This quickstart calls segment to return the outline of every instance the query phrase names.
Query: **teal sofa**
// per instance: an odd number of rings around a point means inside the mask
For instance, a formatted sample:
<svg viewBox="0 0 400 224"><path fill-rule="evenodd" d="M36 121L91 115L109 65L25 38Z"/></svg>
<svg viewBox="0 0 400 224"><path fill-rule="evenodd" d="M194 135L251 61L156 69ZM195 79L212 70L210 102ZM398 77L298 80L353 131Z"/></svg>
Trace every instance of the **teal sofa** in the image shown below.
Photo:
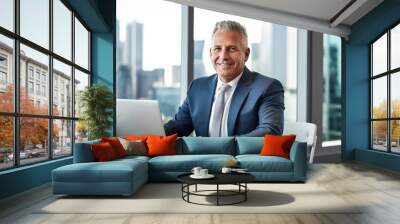
<svg viewBox="0 0 400 224"><path fill-rule="evenodd" d="M236 159L241 168L247 168L249 172L255 176L257 182L306 182L306 143L295 142L292 146L289 159L273 156L262 156L258 155L263 145L263 137L184 137L178 139L176 145L177 155L152 157L140 156L129 156L116 160L104 162L96 162L90 148L91 144L98 143L94 141L75 144L74 163L52 170L52 185L54 194L83 195L132 195L142 186L148 182L176 181L176 177L181 174L190 172L192 168L198 166L209 169L210 172L219 172L228 160Z"/></svg>

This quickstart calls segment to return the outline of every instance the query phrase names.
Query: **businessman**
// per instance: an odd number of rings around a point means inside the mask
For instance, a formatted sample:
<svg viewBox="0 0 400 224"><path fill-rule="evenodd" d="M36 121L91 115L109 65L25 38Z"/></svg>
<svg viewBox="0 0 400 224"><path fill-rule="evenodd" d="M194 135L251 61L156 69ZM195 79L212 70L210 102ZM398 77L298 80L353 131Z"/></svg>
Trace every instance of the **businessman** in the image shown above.
<svg viewBox="0 0 400 224"><path fill-rule="evenodd" d="M167 135L178 133L178 136L186 136L191 134L194 129L196 136L262 136L266 134L281 135L283 130L284 112L284 89L278 80L251 71L244 65L250 54L246 30L241 24L233 21L222 21L215 24L212 36L212 45L210 51L210 59L217 74L206 77L198 78L191 83L185 100L172 120L166 123L164 127Z"/></svg>

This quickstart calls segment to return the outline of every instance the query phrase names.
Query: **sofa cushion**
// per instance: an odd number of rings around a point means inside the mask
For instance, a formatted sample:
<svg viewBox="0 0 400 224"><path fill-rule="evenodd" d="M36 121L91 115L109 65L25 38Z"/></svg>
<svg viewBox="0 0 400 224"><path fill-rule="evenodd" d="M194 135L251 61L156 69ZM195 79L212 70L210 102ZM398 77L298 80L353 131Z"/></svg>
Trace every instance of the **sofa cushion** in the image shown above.
<svg viewBox="0 0 400 224"><path fill-rule="evenodd" d="M253 154L258 154L260 153L264 143L264 138L262 137L236 137L236 143L237 141L236 150L236 155Z"/></svg>
<svg viewBox="0 0 400 224"><path fill-rule="evenodd" d="M133 155L129 155L131 156L126 156L126 157L115 160L112 162L125 162L129 163L129 162L137 160L145 162L149 162L147 161L151 158L146 156Z"/></svg>
<svg viewBox="0 0 400 224"><path fill-rule="evenodd" d="M104 162L79 163L67 165L56 169L52 171L53 177L53 181L64 182L127 182L132 181L132 176L134 172L142 172L142 170L148 170L143 168L143 167L147 166L146 162L138 159L132 159L128 160L119 160ZM143 172L142 176L143 175L147 176L147 173Z"/></svg>
<svg viewBox="0 0 400 224"><path fill-rule="evenodd" d="M249 172L292 172L293 170L293 163L289 160L282 157L272 156L249 155L239 155L235 157L238 161L241 168L247 168Z"/></svg>
<svg viewBox="0 0 400 224"><path fill-rule="evenodd" d="M207 154L219 154L234 155L235 151L235 143L233 137L184 137L180 139L178 149L178 154L192 155Z"/></svg>
<svg viewBox="0 0 400 224"><path fill-rule="evenodd" d="M155 171L159 171L168 172L172 171L177 172L191 172L192 167L202 167L208 169L212 172L218 171L226 164L229 159L236 159L230 155L223 155L209 154L207 155L183 155L167 156L163 156L155 157L149 160L149 170L154 172Z"/></svg>

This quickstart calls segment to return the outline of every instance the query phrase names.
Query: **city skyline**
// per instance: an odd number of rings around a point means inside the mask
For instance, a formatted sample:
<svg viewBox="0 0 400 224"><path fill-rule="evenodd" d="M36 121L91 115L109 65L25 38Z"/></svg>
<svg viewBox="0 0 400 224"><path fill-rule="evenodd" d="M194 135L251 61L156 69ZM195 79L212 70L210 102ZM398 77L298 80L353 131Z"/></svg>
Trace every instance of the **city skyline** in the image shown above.
<svg viewBox="0 0 400 224"><path fill-rule="evenodd" d="M145 69L143 65L145 58L143 46L145 38L144 33L146 25L133 21L124 27L118 26L117 31L125 30L126 42L118 42L117 81L117 98L140 99L166 99L158 94L167 92L161 89L165 88L169 91L177 91L177 94L167 94L176 99L169 99L170 104L175 101L173 108L160 100L162 115L167 118L171 118L176 112L179 106L180 98L179 92L180 80L176 78L177 74L181 66L172 64L167 67L158 66L151 70ZM281 81L286 90L285 99L287 103L285 113L287 120L296 120L297 110L297 69L297 32L303 32L303 30L298 31L298 29L268 23L264 23L261 27L263 42L250 44L258 47L253 49L258 54L252 54L247 65L248 69L256 68L256 71ZM212 72L207 72L205 64L211 64L209 60L205 45L206 40L194 40L194 78L198 78L206 75L210 75L215 72L212 67ZM121 37L123 32L118 32L117 37ZM121 25L118 20L117 25Z"/></svg>
<svg viewBox="0 0 400 224"><path fill-rule="evenodd" d="M183 96L180 95L180 74L181 63L180 52L181 44L180 39L181 5L157 0L138 5L133 2L121 0L117 4L117 92L124 93L125 97L134 99L138 98L159 100L162 113L168 117L172 117L178 109ZM307 57L304 52L298 52L298 46L307 44L306 39L298 39L299 35L305 36L307 31L295 28L217 12L203 9L195 8L193 36L194 53L193 62L194 68L193 79L214 74L215 72L209 57L209 50L211 46L212 32L215 23L222 20L234 20L246 27L250 52L250 56L246 64L249 69L279 80L285 89L285 120L292 121L297 121L298 100L297 96L298 88L307 88L307 86L297 86L297 81L307 77L298 77L298 68L305 65L297 65L305 61L298 59ZM340 91L340 48L340 37L327 35L324 47L324 54L323 77L324 81L323 104L323 126L324 140L331 140L340 139L341 131L340 122L341 118ZM152 18L147 13L150 9L155 13L157 18ZM128 59L127 55L135 55L135 60ZM122 83L132 83L130 87L121 85ZM160 5L163 10L153 7L155 4ZM137 96L128 97L130 91ZM132 48L130 42L135 42L136 47ZM165 97L160 94L165 94L170 97ZM200 18L208 18L206 21ZM139 31L134 33L133 29ZM173 95L171 91L176 91Z"/></svg>

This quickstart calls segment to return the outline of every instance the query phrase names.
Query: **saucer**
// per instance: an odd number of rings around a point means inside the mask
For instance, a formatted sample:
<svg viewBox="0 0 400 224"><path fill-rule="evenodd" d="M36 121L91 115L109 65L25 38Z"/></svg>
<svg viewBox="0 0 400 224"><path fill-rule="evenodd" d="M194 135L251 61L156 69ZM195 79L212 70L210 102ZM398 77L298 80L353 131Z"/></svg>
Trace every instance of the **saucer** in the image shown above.
<svg viewBox="0 0 400 224"><path fill-rule="evenodd" d="M215 177L215 176L211 174L203 175L196 175L192 174L191 176L190 174L190 178L197 179L210 179Z"/></svg>
<svg viewBox="0 0 400 224"><path fill-rule="evenodd" d="M237 173L246 174L250 173L246 170L233 170L232 172Z"/></svg>

